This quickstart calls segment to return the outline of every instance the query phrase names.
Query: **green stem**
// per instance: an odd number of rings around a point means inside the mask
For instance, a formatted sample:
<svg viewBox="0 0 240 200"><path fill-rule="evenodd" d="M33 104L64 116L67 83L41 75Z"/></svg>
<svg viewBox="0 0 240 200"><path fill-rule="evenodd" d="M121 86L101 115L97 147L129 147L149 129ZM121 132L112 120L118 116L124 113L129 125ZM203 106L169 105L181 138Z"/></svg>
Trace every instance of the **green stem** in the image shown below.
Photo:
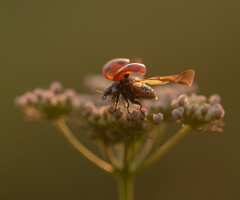
<svg viewBox="0 0 240 200"><path fill-rule="evenodd" d="M73 146L86 158L91 161L96 165L105 171L111 173L113 172L113 168L112 165L111 165L98 157L86 148L72 133L66 124L64 120L58 120L57 119L56 124L64 135Z"/></svg>
<svg viewBox="0 0 240 200"><path fill-rule="evenodd" d="M128 140L126 140L124 144L124 151L123 164L123 168L119 169L116 174L118 179L118 188L119 200L134 200L134 193L133 178L132 174L129 169L130 165L130 161L131 149L130 144Z"/></svg>
<svg viewBox="0 0 240 200"><path fill-rule="evenodd" d="M127 176L119 176L118 179L118 188L119 200L134 200L134 183L133 178L130 177L126 175Z"/></svg>
<svg viewBox="0 0 240 200"><path fill-rule="evenodd" d="M156 148L159 144L160 139L161 140L163 133L163 131L165 126L166 125L162 124L158 126L157 126L155 130L151 132L150 139L145 139L147 138L143 139L147 141L142 141L142 145L141 149L139 149L138 153L133 160L130 167L130 170L134 172L138 167L142 165L142 164L147 158Z"/></svg>
<svg viewBox="0 0 240 200"><path fill-rule="evenodd" d="M186 125L184 125L179 131L166 142L161 146L141 165L139 167L134 173L134 175L135 175L141 171L147 168L158 160L180 140L190 129L190 126Z"/></svg>
<svg viewBox="0 0 240 200"><path fill-rule="evenodd" d="M119 161L117 160L113 152L113 151L109 145L105 145L105 148L106 154L110 162L111 164L112 162L113 167L117 169L121 168L120 165Z"/></svg>

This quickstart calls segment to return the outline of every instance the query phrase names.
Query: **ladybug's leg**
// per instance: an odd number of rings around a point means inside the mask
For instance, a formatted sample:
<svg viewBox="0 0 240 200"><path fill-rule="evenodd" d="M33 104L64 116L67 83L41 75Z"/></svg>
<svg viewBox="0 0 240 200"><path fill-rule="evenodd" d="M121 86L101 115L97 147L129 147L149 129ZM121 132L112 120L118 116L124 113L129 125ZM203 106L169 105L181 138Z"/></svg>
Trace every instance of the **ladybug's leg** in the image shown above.
<svg viewBox="0 0 240 200"><path fill-rule="evenodd" d="M127 96L122 95L124 99L127 103L127 109L128 113L130 113L129 108L129 102Z"/></svg>
<svg viewBox="0 0 240 200"><path fill-rule="evenodd" d="M116 97L115 106L114 112L115 112L118 105L119 99L119 93Z"/></svg>
<svg viewBox="0 0 240 200"><path fill-rule="evenodd" d="M144 113L141 109L142 109L142 107L141 103L135 100L134 100L132 101L131 102L131 103L136 104L140 106L140 109L142 113L145 117L145 114Z"/></svg>
<svg viewBox="0 0 240 200"><path fill-rule="evenodd" d="M128 99L125 99L127 103L127 109L128 113L130 113L129 108L129 103Z"/></svg>

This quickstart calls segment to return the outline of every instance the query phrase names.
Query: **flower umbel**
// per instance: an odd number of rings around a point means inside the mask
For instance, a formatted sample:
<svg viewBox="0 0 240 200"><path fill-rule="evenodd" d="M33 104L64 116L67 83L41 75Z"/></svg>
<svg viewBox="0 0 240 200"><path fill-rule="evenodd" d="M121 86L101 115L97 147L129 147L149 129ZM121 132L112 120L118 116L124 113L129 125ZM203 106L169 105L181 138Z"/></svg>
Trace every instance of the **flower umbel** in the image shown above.
<svg viewBox="0 0 240 200"><path fill-rule="evenodd" d="M154 87L159 100L142 100L143 107L141 111L137 105L131 105L128 113L125 104L119 104L115 111L116 104L109 98L105 101L101 101L101 94L94 92L93 94L79 94L72 89L63 89L62 85L58 82L53 82L48 89L43 89L39 88L15 98L15 106L25 113L26 118L29 120L53 121L73 146L85 157L102 169L115 175L118 179L120 190L120 195L118 199L133 200L132 186L134 177L141 171L145 169L154 163L160 158L184 136L191 128L196 130L205 131L222 131L223 122L222 121L225 111L220 103L221 99L219 95L213 95L208 98L204 96L195 94L199 88L195 84L190 87L174 84ZM102 154L102 158L98 157L81 143L74 135L68 126L75 130L81 129L86 132L94 145L98 146ZM164 143L161 139L166 132L168 127L174 125L175 122L184 123L178 132ZM105 88L97 88L102 79L99 75L96 82L88 79L95 79L93 75L88 77L86 85L91 85L91 90L95 91L99 89L103 90ZM101 87L108 84L103 77Z"/></svg>
<svg viewBox="0 0 240 200"><path fill-rule="evenodd" d="M31 92L27 92L21 96L15 99L15 105L26 114L27 119L32 120L51 120L68 117L73 110L79 105L81 99L75 91L71 89L67 90L63 90L61 83L57 82L53 82L49 89L45 89L37 88Z"/></svg>
<svg viewBox="0 0 240 200"><path fill-rule="evenodd" d="M221 126L223 126L222 118L224 117L225 112L222 107L220 103L221 99L219 95L215 94L208 98L208 99L204 96L200 96L193 94L189 96L183 95L179 96L177 100L173 101L173 106L177 107L176 109L172 111L172 113L175 119L179 122L190 125L193 128L197 130L205 131L209 130L214 131L218 131L222 132L222 130Z"/></svg>

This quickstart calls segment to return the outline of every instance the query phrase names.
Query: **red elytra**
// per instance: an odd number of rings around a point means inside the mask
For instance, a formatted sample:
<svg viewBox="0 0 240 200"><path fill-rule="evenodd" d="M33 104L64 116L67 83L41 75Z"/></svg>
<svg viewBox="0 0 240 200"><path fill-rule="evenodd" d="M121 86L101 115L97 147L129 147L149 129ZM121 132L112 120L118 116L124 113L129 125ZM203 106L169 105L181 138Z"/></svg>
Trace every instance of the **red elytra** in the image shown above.
<svg viewBox="0 0 240 200"><path fill-rule="evenodd" d="M126 65L129 64L130 60L125 58L115 58L117 59L113 59L107 62L103 67L102 72L105 78L112 80L113 80L113 78L118 71L120 69Z"/></svg>
<svg viewBox="0 0 240 200"><path fill-rule="evenodd" d="M124 75L129 74L129 76L132 72L136 72L144 75L145 73L146 75L146 68L144 64L136 63L132 63L128 64L119 69L115 75L114 74L113 81L118 81L124 79Z"/></svg>

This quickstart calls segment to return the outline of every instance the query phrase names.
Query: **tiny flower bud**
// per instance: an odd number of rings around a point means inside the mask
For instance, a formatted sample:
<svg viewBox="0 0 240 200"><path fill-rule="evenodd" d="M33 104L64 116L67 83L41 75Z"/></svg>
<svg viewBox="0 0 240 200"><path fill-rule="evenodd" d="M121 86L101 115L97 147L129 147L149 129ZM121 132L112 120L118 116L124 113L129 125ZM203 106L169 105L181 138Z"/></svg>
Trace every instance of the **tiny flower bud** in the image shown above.
<svg viewBox="0 0 240 200"><path fill-rule="evenodd" d="M127 119L130 120L131 120L131 113L127 113Z"/></svg>
<svg viewBox="0 0 240 200"><path fill-rule="evenodd" d="M184 108L182 107L179 108L172 111L172 113L173 117L177 120L180 120L182 117L184 110Z"/></svg>
<svg viewBox="0 0 240 200"><path fill-rule="evenodd" d="M114 115L118 118L119 118L123 115L123 111L122 111L121 107L117 107L114 113Z"/></svg>
<svg viewBox="0 0 240 200"><path fill-rule="evenodd" d="M53 82L50 86L50 90L54 93L58 93L62 92L62 88L63 90L62 85L60 82L54 81L56 82Z"/></svg>
<svg viewBox="0 0 240 200"><path fill-rule="evenodd" d="M179 107L179 111L180 111L182 115L184 111L184 108L183 107Z"/></svg>
<svg viewBox="0 0 240 200"><path fill-rule="evenodd" d="M31 92L28 92L24 94L24 96L26 99L27 104L33 104L37 103L38 100L36 95Z"/></svg>
<svg viewBox="0 0 240 200"><path fill-rule="evenodd" d="M181 95L179 96L177 102L178 100L178 105L180 106L184 106L186 102L186 96L185 95Z"/></svg>
<svg viewBox="0 0 240 200"><path fill-rule="evenodd" d="M140 117L142 120L146 118L148 112L146 108L142 108L140 112L138 113L140 113Z"/></svg>
<svg viewBox="0 0 240 200"><path fill-rule="evenodd" d="M191 104L190 111L191 116L192 115L196 113L198 109L198 105L194 104L192 106Z"/></svg>
<svg viewBox="0 0 240 200"><path fill-rule="evenodd" d="M157 114L153 114L153 121L157 124L161 123L163 120L163 114L159 113Z"/></svg>
<svg viewBox="0 0 240 200"><path fill-rule="evenodd" d="M19 108L22 108L26 106L27 104L27 99L23 96L19 96L21 97L17 97L15 100L15 106Z"/></svg>
<svg viewBox="0 0 240 200"><path fill-rule="evenodd" d="M204 104L207 100L206 96L201 95L197 97L199 103L197 104L201 105Z"/></svg>
<svg viewBox="0 0 240 200"><path fill-rule="evenodd" d="M116 106L113 104L112 104L108 106L108 112L111 114L113 114Z"/></svg>
<svg viewBox="0 0 240 200"><path fill-rule="evenodd" d="M209 101L210 104L220 103L221 99L221 98L218 94L214 94L210 96L208 101Z"/></svg>
<svg viewBox="0 0 240 200"><path fill-rule="evenodd" d="M41 98L43 95L45 91L43 89L39 88L36 89L32 92L39 98Z"/></svg>
<svg viewBox="0 0 240 200"><path fill-rule="evenodd" d="M140 117L141 113L140 114L141 110L140 112L136 110L133 110L131 114L131 118L134 122L135 121Z"/></svg>
<svg viewBox="0 0 240 200"><path fill-rule="evenodd" d="M67 99L71 99L73 97L77 95L75 91L72 89L67 89L63 94L65 95Z"/></svg>
<svg viewBox="0 0 240 200"><path fill-rule="evenodd" d="M43 92L41 98L44 104L45 103L50 102L50 100L54 95L52 92L52 91L47 90Z"/></svg>
<svg viewBox="0 0 240 200"><path fill-rule="evenodd" d="M205 115L208 113L210 106L211 105L206 103L200 107L201 111L202 114Z"/></svg>
<svg viewBox="0 0 240 200"><path fill-rule="evenodd" d="M212 112L214 118L219 119L221 118L222 114L221 109L214 109Z"/></svg>
<svg viewBox="0 0 240 200"><path fill-rule="evenodd" d="M214 118L219 119L223 117L224 117L225 112L220 104L214 104L212 107L211 112Z"/></svg>
<svg viewBox="0 0 240 200"><path fill-rule="evenodd" d="M197 121L199 121L201 118L202 117L200 112L198 109L192 116L192 120Z"/></svg>
<svg viewBox="0 0 240 200"><path fill-rule="evenodd" d="M94 104L91 102L86 102L83 107L83 109L82 113L83 117L89 116L93 111L95 108Z"/></svg>
<svg viewBox="0 0 240 200"><path fill-rule="evenodd" d="M108 107L107 106L103 106L103 108L102 106L100 112L103 117L106 118L108 115Z"/></svg>

